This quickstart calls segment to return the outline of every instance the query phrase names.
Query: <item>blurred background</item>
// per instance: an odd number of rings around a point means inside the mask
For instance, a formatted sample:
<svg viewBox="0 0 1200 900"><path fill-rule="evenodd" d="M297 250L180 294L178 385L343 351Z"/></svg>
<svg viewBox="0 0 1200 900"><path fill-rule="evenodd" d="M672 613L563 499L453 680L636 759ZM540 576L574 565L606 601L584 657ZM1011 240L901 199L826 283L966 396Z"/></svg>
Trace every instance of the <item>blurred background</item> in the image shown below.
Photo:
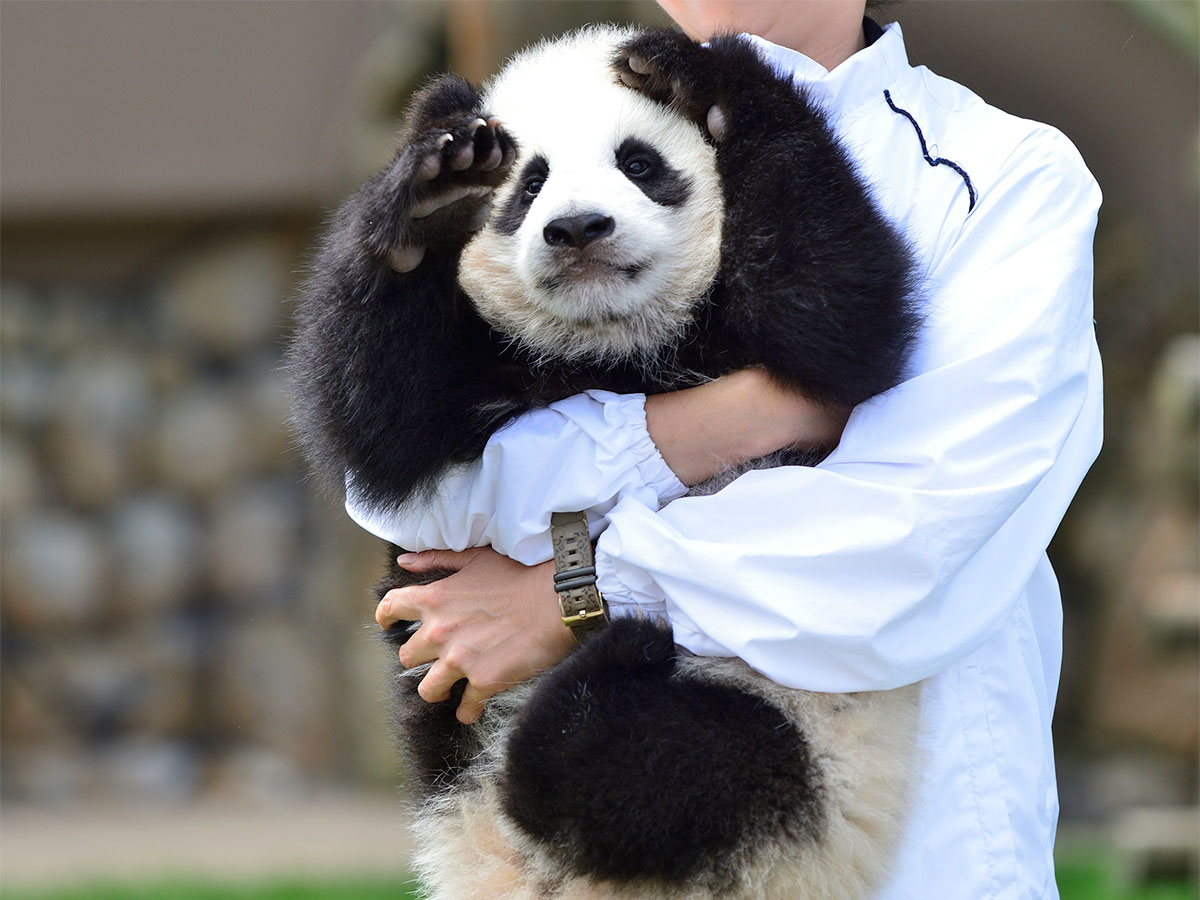
<svg viewBox="0 0 1200 900"><path fill-rule="evenodd" d="M345 871L403 878L405 839L385 701L388 654L374 642L368 588L381 561L378 543L349 524L337 503L307 485L284 424L281 361L294 291L326 215L361 179L390 158L404 101L426 74L450 68L480 80L525 42L590 21L667 23L655 5L631 0L400 2L4 2L0 6L0 889L11 891L69 881L199 875L216 879ZM967 85L999 107L1056 125L1076 142L1106 194L1096 241L1096 321L1107 376L1107 444L1051 549L1066 603L1066 655L1056 723L1063 816L1061 851L1104 854L1105 877L1127 884L1196 866L1198 736L1200 732L1200 351L1197 253L1200 242L1200 4L1181 2L912 2L874 12L903 23L911 60Z"/></svg>

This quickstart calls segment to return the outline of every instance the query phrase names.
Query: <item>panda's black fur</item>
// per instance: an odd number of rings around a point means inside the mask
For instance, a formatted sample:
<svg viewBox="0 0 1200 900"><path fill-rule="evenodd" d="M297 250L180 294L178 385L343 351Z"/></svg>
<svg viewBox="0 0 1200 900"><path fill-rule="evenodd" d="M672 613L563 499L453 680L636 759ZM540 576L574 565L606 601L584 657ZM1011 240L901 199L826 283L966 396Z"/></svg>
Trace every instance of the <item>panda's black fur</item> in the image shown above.
<svg viewBox="0 0 1200 900"><path fill-rule="evenodd" d="M572 869L618 883L656 878L679 884L703 870L714 883L736 880L736 872L721 870L728 860L740 858L743 847L776 832L816 841L824 825L819 783L812 780L812 757L805 739L779 709L765 702L749 702L746 693L735 686L674 677L677 659L670 631L627 619L613 622L605 640L586 643L532 694L521 713L521 726L510 739L503 788L506 812L530 834L568 849ZM545 785L572 786L579 790L546 790ZM649 803L651 815L630 815ZM644 764L645 775L630 778Z"/></svg>
<svg viewBox="0 0 1200 900"><path fill-rule="evenodd" d="M472 297L459 284L480 282L479 247L501 246L521 229L540 189L557 176L553 160L523 150L544 136L524 133L463 80L448 75L429 84L413 101L396 158L338 211L305 290L290 361L299 435L315 468L334 484L351 483L360 503L387 511L421 500L451 463L473 460L496 429L522 412L590 387L655 393L753 365L823 403L849 408L897 384L917 327L914 265L907 244L879 212L817 108L737 37L718 37L705 49L674 32L595 29L565 39L573 47L606 46L608 89L647 97L665 125L683 119L713 148L722 206L715 276L678 311L660 315L675 331L633 347L589 354L586 338L558 353L505 328L477 290ZM734 661L704 661L681 654L663 625L626 619L584 645L554 670L493 700L477 726L458 725L452 702L428 705L416 697L416 678L399 678L403 735L426 798L417 828L438 834L423 860L436 897L494 896L467 892L470 876L436 871L469 825L486 805L507 849L495 865L523 873L509 896L573 897L574 884L606 884L603 896L774 896L763 882L806 848L836 843L845 778L814 735L836 734L844 710L870 716L874 699L829 699L772 686ZM660 155L653 133L637 133L612 148L615 163L655 207L671 211L696 203L703 179ZM545 243L578 255L626 224L594 210L573 209L544 226ZM781 896L856 897L880 877L863 863L829 864L820 879L844 882L787 893L800 876L785 872ZM378 591L418 580L392 564ZM530 51L508 68L538 66L551 44ZM639 262L624 265L617 280L646 278ZM408 622L388 633L392 644L404 643Z"/></svg>

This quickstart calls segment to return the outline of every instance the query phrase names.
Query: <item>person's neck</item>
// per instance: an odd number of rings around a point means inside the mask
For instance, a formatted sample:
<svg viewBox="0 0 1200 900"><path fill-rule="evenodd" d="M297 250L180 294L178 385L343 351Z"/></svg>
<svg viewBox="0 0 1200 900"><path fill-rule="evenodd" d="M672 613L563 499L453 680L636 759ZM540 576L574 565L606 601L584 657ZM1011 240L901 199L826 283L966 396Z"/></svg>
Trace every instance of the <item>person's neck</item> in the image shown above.
<svg viewBox="0 0 1200 900"><path fill-rule="evenodd" d="M691 38L700 41L710 40L715 34L746 32L803 54L830 71L866 45L863 27L865 0L733 0L659 0L660 4Z"/></svg>
<svg viewBox="0 0 1200 900"><path fill-rule="evenodd" d="M798 34L782 27L760 36L772 42L798 51L830 71L866 46L861 18L856 18L853 23L847 23L838 28L825 27L813 34Z"/></svg>
<svg viewBox="0 0 1200 900"><path fill-rule="evenodd" d="M860 25L848 36L844 36L841 40L832 42L828 45L801 51L828 70L832 70L866 46L863 30Z"/></svg>

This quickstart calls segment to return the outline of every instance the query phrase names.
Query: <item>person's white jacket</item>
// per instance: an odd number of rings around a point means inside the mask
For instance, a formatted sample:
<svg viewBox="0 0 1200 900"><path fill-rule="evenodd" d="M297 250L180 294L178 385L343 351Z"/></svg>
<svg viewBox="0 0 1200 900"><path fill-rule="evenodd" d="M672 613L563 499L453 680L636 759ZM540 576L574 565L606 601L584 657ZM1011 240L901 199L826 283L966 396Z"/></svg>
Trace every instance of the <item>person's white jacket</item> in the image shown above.
<svg viewBox="0 0 1200 900"><path fill-rule="evenodd" d="M523 416L494 436L479 461L446 474L432 504L383 518L349 500L349 514L370 531L411 550L488 545L528 565L550 559L549 513L587 508L595 537L600 587L615 616L642 608L670 619L678 643L699 654L740 657L779 683L813 691L883 690L928 678L924 710L924 784L890 883L878 896L889 899L1057 898L1051 855L1058 809L1050 726L1061 660L1061 604L1045 549L1101 444L1101 373L1092 320L1092 239L1101 193L1072 144L1055 129L999 112L959 85L908 64L900 27L892 24L873 44L830 72L800 54L755 38L760 51L823 106L884 211L908 233L923 263L927 294L922 338L903 384L854 410L838 448L819 467L755 470L713 496L688 498L646 434L642 397L591 392Z"/></svg>

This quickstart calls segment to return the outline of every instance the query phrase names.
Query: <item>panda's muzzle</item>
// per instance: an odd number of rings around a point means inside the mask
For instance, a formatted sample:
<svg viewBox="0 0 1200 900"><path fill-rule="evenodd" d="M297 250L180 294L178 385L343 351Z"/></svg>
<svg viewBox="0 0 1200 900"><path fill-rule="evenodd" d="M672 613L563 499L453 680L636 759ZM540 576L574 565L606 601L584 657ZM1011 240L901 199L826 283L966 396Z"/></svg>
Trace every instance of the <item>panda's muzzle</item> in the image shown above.
<svg viewBox="0 0 1200 900"><path fill-rule="evenodd" d="M555 219L546 224L543 230L544 241L551 246L581 249L595 241L612 234L615 230L615 221L612 217L593 212L561 217Z"/></svg>

